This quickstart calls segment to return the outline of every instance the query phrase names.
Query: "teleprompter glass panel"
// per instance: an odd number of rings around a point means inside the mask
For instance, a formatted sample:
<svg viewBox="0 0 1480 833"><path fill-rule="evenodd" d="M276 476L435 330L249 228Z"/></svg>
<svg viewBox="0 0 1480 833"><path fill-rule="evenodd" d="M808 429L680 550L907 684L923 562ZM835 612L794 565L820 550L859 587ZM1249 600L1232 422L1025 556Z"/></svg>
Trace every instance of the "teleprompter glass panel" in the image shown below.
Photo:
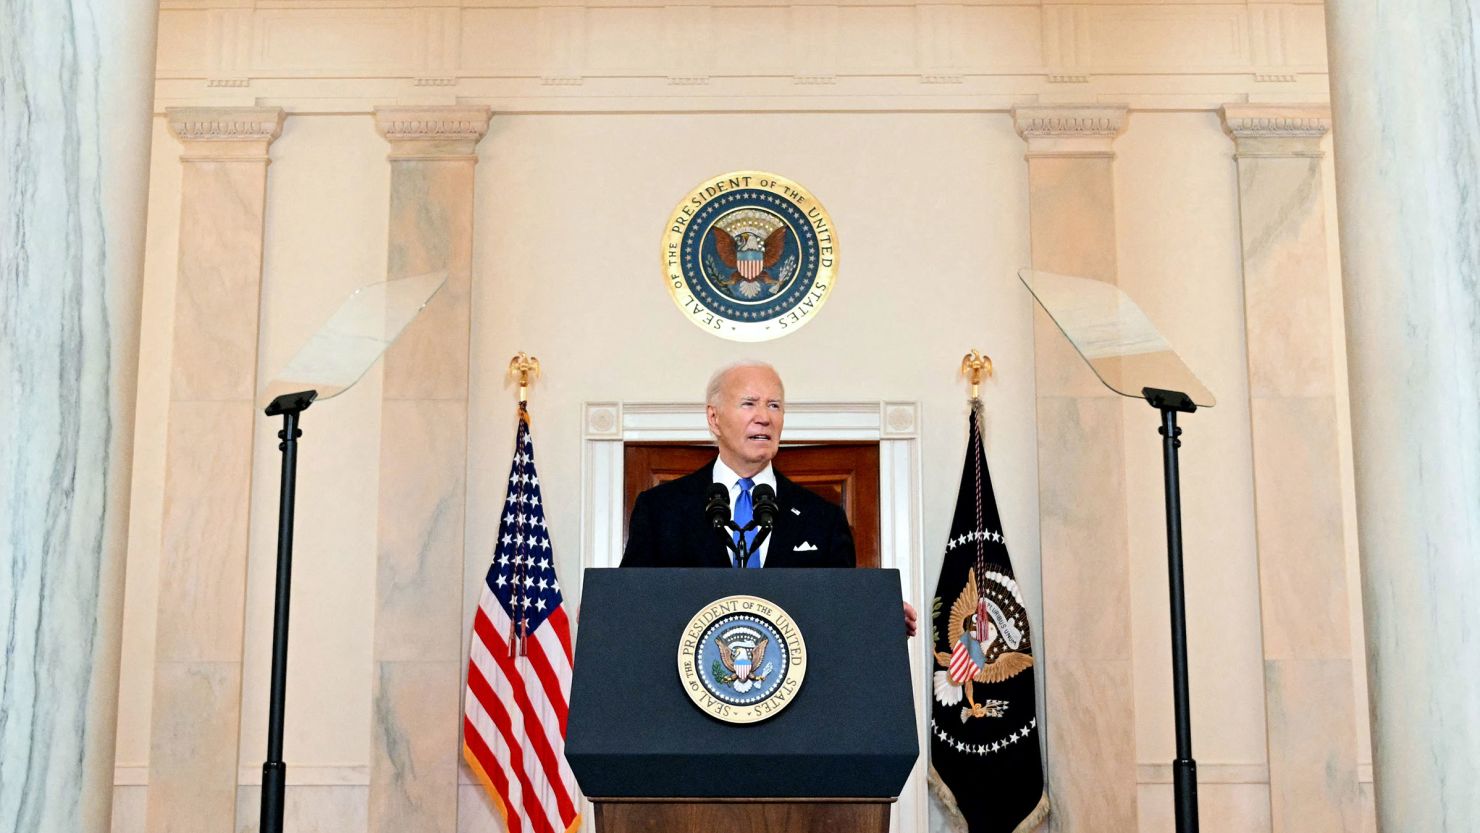
<svg viewBox="0 0 1480 833"><path fill-rule="evenodd" d="M354 291L320 329L310 337L287 364L268 384L260 400L263 406L282 394L308 390L317 391L317 401L333 398L356 383L446 283L448 273L440 271L389 280L364 286Z"/></svg>
<svg viewBox="0 0 1480 833"><path fill-rule="evenodd" d="M1025 268L1018 273L1024 284L1102 382L1113 391L1128 397L1143 399L1142 389L1146 387L1185 393L1198 407L1211 407L1217 403L1214 396L1187 366L1137 305L1119 287L1104 281Z"/></svg>

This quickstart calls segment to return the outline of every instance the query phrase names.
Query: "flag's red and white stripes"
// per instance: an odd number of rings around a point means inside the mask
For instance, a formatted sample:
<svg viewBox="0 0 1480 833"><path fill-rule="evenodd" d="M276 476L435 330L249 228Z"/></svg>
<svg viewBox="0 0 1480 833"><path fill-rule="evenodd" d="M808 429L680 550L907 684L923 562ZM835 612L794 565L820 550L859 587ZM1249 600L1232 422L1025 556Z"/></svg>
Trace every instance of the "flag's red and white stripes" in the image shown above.
<svg viewBox="0 0 1480 833"><path fill-rule="evenodd" d="M948 670L951 681L959 685L971 678L977 673L978 669L964 642L958 641L952 653Z"/></svg>
<svg viewBox="0 0 1480 833"><path fill-rule="evenodd" d="M507 638L512 622L497 597L485 585L474 624L465 700L464 757L492 794L511 833L569 833L579 825L576 783L564 755L564 739L571 679L572 657L569 623L562 607L558 607L536 629L527 643L527 656L511 656Z"/></svg>

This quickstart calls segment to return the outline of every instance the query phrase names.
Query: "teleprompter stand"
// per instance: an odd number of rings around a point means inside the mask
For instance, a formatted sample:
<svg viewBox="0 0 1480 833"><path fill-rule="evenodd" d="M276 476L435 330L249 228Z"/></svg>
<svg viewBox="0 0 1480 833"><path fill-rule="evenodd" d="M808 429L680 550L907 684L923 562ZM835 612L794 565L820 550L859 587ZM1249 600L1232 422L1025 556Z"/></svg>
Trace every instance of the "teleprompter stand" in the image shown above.
<svg viewBox="0 0 1480 833"><path fill-rule="evenodd" d="M295 491L296 487L297 442L303 433L298 428L299 415L316 400L317 392L311 390L279 395L264 409L268 417L283 416L283 428L278 433L282 458L281 467L275 598L272 649L267 759L264 763L259 824L261 833L281 833L283 828L286 775L286 765L283 759L283 733L286 687Z"/></svg>
<svg viewBox="0 0 1480 833"><path fill-rule="evenodd" d="M1149 404L1161 412L1162 422L1159 432L1162 436L1170 607L1176 755L1173 766L1176 833L1199 833L1196 765L1192 753L1189 684L1188 680L1186 625L1180 497L1179 450L1182 429L1177 426L1177 413L1193 413L1197 407L1185 393L1145 387L1142 394Z"/></svg>
<svg viewBox="0 0 1480 833"><path fill-rule="evenodd" d="M1122 396L1143 399L1160 412L1163 452L1176 746L1173 770L1175 833L1199 833L1196 765L1192 755L1178 450L1181 444L1177 413L1194 413L1198 407L1211 407L1215 400L1210 391L1202 384L1131 299L1112 283L1093 279L1025 269L1018 276L1105 387Z"/></svg>
<svg viewBox="0 0 1480 833"><path fill-rule="evenodd" d="M279 448L282 456L281 469L269 709L267 755L263 767L259 830L263 833L283 833L287 766L283 758L295 494L300 414L315 402L330 399L351 388L405 329L447 281L445 271L373 283L355 290L268 385L263 398L267 417L283 417Z"/></svg>

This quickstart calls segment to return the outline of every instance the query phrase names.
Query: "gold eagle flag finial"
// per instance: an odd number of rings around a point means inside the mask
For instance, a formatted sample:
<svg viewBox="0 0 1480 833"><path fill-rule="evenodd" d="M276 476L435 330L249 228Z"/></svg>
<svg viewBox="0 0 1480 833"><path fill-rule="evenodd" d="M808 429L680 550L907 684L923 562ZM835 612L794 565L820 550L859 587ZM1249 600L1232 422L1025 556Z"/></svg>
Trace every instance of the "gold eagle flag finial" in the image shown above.
<svg viewBox="0 0 1480 833"><path fill-rule="evenodd" d="M975 349L973 349L962 358L959 374L967 376L970 384L970 399L979 400L979 387L984 377L991 377L993 373L993 364L991 359Z"/></svg>
<svg viewBox="0 0 1480 833"><path fill-rule="evenodd" d="M540 364L538 359L523 352L519 352L509 361L508 374L511 378L517 375L519 388L518 398L521 405L526 404L528 400L528 390L531 380L540 376Z"/></svg>

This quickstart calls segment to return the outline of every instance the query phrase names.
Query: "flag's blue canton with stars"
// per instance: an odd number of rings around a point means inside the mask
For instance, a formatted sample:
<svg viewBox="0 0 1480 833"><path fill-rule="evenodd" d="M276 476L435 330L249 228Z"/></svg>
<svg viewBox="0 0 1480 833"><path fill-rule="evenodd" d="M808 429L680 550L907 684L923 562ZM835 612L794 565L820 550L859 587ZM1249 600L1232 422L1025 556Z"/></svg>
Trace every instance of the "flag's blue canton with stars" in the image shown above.
<svg viewBox="0 0 1480 833"><path fill-rule="evenodd" d="M532 441L527 420L520 419L516 444L492 567L487 576L488 585L513 622L516 636L533 633L562 602L560 587L555 575L553 553L546 524Z"/></svg>

